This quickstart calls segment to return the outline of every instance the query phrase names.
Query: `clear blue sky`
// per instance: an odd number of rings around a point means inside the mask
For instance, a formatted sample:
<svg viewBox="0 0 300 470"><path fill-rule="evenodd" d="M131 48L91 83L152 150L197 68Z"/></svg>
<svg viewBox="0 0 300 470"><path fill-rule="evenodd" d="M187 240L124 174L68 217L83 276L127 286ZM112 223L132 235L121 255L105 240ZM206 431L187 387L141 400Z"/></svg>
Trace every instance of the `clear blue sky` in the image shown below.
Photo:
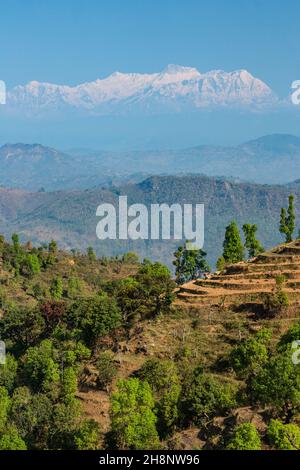
<svg viewBox="0 0 300 470"><path fill-rule="evenodd" d="M152 72L161 70L169 63L194 66L203 71L214 69L230 70L245 68L271 85L279 94L286 95L291 81L300 78L300 30L299 26L300 4L299 0L210 0L36 0L10 0L1 4L0 37L1 45L0 49L1 77L9 87L35 79L57 83L76 84L105 76L117 70L124 71Z"/></svg>

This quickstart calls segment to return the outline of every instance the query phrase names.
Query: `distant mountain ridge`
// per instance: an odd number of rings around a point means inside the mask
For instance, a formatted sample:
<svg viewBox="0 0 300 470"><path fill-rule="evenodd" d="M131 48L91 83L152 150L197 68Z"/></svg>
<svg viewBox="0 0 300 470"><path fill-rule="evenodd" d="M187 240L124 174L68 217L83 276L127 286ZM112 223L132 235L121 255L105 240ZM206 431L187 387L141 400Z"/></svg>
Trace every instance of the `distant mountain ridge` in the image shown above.
<svg viewBox="0 0 300 470"><path fill-rule="evenodd" d="M165 203L170 205L174 203L205 203L205 241L204 248L208 253L209 262L213 265L222 251L222 245L226 225L233 219L237 220L240 227L245 223L256 223L259 229L258 236L266 248L276 245L282 240L279 230L280 209L287 205L288 197L291 191L295 196L297 231L299 227L300 215L300 188L291 188L284 186L273 186L241 183L203 176L153 176L138 184L127 184L117 188L105 189L98 188L85 190L46 192L30 192L22 190L0 189L0 232L10 237L12 233L18 232L24 240L31 239L36 245L55 238L62 247L67 249L76 248L82 251L89 245L94 246L99 255L116 255L129 251L137 251L140 256L162 261L171 266L173 254L178 241L124 240L98 240L96 236L96 226L99 220L96 216L96 209L100 203L112 203L117 207L119 195L128 195L128 204L141 203L148 206L152 203Z"/></svg>
<svg viewBox="0 0 300 470"><path fill-rule="evenodd" d="M0 148L0 186L28 189L36 191L42 188L49 191L67 189L79 189L116 186L129 182L133 183L141 181L151 175L200 175L217 176L227 179L249 181L264 184L288 184L300 178L300 138L292 135L282 134L267 135L234 147L204 145L180 150L134 151L121 152L101 151L75 152L71 155L49 147L45 147L39 144L6 144Z"/></svg>
<svg viewBox="0 0 300 470"><path fill-rule="evenodd" d="M168 111L177 112L185 110L219 107L260 107L276 103L278 99L276 95L267 84L252 75L246 70L238 70L231 72L215 70L204 73L199 72L196 68L176 65L168 65L162 72L146 74L140 73L124 73L116 72L105 78L73 86L61 85L32 81L25 85L19 85L8 91L7 98L8 108L21 109L28 114L39 112L55 111L68 109L96 113L101 115L120 114L131 112L144 114Z"/></svg>

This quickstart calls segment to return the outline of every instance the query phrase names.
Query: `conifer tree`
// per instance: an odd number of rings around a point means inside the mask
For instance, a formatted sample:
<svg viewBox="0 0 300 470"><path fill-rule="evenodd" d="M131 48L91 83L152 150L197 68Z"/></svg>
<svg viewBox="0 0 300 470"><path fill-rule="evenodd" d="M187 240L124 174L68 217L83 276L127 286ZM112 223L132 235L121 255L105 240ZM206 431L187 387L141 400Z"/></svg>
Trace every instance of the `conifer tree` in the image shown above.
<svg viewBox="0 0 300 470"><path fill-rule="evenodd" d="M226 227L225 238L223 245L223 257L226 264L231 263L236 263L242 261L244 258L244 249L242 241L238 227L236 222L233 221Z"/></svg>
<svg viewBox="0 0 300 470"><path fill-rule="evenodd" d="M264 249L260 242L256 239L257 226L254 224L244 224L243 226L243 230L245 238L245 246L248 250L249 258L252 258L256 256L260 253L264 251Z"/></svg>

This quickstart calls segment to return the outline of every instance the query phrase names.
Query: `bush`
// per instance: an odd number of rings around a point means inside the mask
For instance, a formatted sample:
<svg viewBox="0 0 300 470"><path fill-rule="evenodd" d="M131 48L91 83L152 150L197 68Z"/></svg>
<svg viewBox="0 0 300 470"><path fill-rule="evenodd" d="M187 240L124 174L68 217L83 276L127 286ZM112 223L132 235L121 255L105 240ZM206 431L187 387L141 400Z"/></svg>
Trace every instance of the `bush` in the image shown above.
<svg viewBox="0 0 300 470"><path fill-rule="evenodd" d="M108 351L100 353L96 363L98 374L97 384L101 389L105 389L110 385L117 374L117 369L113 354Z"/></svg>
<svg viewBox="0 0 300 470"><path fill-rule="evenodd" d="M17 429L14 427L10 426L1 434L0 435L0 451L5 450L15 451L20 450L27 450L26 444L23 440L19 435Z"/></svg>
<svg viewBox="0 0 300 470"><path fill-rule="evenodd" d="M268 345L270 341L271 332L267 330L263 330L253 337L245 340L231 350L229 357L229 363L238 375L244 378L251 374L255 374L268 360L269 356Z"/></svg>
<svg viewBox="0 0 300 470"><path fill-rule="evenodd" d="M182 400L183 413L188 422L192 422L198 425L203 425L213 416L225 412L234 406L236 402L236 389L231 385L223 384L210 376L203 373L203 369L201 367L197 367L193 372L191 377L186 382L184 385Z"/></svg>
<svg viewBox="0 0 300 470"><path fill-rule="evenodd" d="M246 422L236 427L231 438L228 443L226 447L227 450L261 450L261 442L259 434L254 425L250 422Z"/></svg>
<svg viewBox="0 0 300 470"><path fill-rule="evenodd" d="M90 420L84 420L81 424L79 428L76 432L74 438L75 446L77 450L95 450L99 449L100 432L98 423L92 419Z"/></svg>
<svg viewBox="0 0 300 470"><path fill-rule="evenodd" d="M278 420L271 420L271 421L268 427L267 434L270 444L274 447L279 450L300 450L300 429L298 425L292 424L284 424Z"/></svg>
<svg viewBox="0 0 300 470"><path fill-rule="evenodd" d="M144 450L158 449L160 446L156 426L157 419L154 412L154 401L150 386L147 382L142 382L134 377L133 379L123 380L119 381L117 391L112 394L111 401L111 433L116 447L121 450L129 449Z"/></svg>

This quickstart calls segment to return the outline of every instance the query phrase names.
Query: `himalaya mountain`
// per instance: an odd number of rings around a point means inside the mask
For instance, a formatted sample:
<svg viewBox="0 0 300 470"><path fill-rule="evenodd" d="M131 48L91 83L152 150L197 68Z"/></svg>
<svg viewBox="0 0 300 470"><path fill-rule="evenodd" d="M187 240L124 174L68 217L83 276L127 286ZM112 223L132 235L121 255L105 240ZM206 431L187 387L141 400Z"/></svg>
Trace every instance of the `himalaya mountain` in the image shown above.
<svg viewBox="0 0 300 470"><path fill-rule="evenodd" d="M277 102L277 97L270 87L259 79L254 77L246 70L238 70L230 73L219 70L202 73L195 68L175 65L169 65L162 72L149 74L116 72L106 78L84 83L77 86L58 85L33 81L25 85L18 85L7 93L7 104L9 109L20 109L27 114L70 109L103 115L116 115L130 112L147 114L165 112L176 112L214 107L251 107L258 108L271 105Z"/></svg>
<svg viewBox="0 0 300 470"><path fill-rule="evenodd" d="M36 191L43 187L46 191L68 189L80 189L118 186L125 183L135 183L141 181L150 175L180 175L187 174L215 176L266 184L282 184L297 180L300 176L300 138L292 135L276 134L266 136L235 146L213 146L205 145L179 150L135 151L120 152L83 150L79 151L63 152L37 144L6 144L0 148L0 186L28 189Z"/></svg>

